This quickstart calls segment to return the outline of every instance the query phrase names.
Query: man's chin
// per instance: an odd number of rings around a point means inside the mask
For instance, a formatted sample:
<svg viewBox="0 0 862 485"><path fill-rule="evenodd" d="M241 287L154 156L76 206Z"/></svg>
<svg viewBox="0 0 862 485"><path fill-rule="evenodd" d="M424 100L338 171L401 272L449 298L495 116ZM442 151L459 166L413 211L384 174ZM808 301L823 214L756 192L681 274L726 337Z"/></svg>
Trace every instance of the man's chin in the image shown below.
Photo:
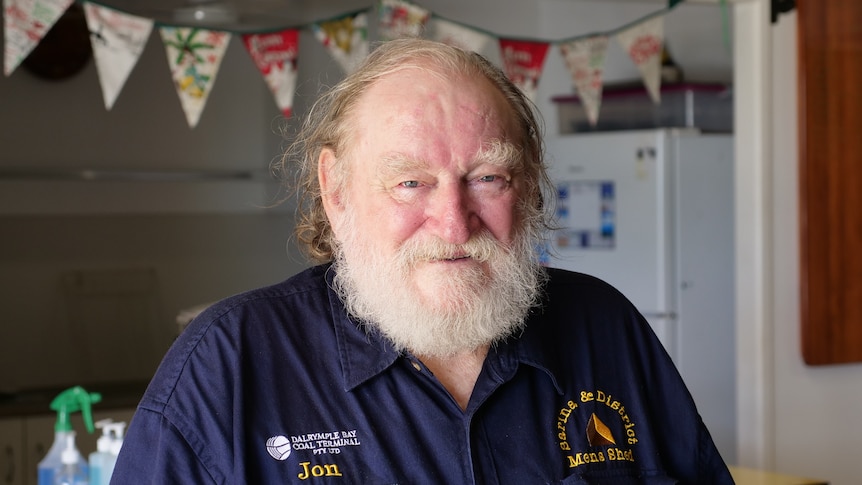
<svg viewBox="0 0 862 485"><path fill-rule="evenodd" d="M426 307L434 308L444 311L456 310L464 305L467 301L477 298L489 283L489 278L482 267L475 262L457 268L443 264L434 263L413 275L414 290Z"/></svg>

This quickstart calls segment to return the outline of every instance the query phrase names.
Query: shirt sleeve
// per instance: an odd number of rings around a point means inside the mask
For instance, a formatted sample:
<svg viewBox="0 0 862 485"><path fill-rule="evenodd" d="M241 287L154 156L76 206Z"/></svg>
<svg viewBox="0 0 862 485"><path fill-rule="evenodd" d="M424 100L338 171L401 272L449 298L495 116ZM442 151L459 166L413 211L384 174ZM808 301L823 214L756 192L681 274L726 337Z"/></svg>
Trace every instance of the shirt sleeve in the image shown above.
<svg viewBox="0 0 862 485"><path fill-rule="evenodd" d="M140 407L134 415L117 461L111 480L111 485L148 484L173 485L171 484L214 484L219 483L206 468L184 438L170 422L160 413Z"/></svg>

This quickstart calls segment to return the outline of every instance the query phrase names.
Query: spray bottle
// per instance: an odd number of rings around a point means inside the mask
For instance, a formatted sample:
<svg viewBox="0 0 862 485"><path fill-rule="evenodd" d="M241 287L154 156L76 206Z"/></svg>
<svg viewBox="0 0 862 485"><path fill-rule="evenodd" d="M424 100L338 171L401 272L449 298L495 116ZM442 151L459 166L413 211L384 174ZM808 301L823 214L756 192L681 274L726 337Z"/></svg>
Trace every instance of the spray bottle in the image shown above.
<svg viewBox="0 0 862 485"><path fill-rule="evenodd" d="M121 447L123 442L123 436L126 423L122 422L112 423L110 419L96 422L96 427L102 429L103 434L97 441L97 450L89 455L89 485L109 485L111 476Z"/></svg>
<svg viewBox="0 0 862 485"><path fill-rule="evenodd" d="M62 478L68 480L70 476L77 481L67 482L76 485L87 484L88 466L75 445L75 437L70 418L72 413L81 411L87 431L91 433L95 432L92 417L92 405L101 401L101 395L97 393L90 393L78 385L60 393L50 404L50 408L57 412L57 420L55 426L55 439L47 455L38 465L38 485L56 485L58 479ZM83 476L83 482L79 481Z"/></svg>

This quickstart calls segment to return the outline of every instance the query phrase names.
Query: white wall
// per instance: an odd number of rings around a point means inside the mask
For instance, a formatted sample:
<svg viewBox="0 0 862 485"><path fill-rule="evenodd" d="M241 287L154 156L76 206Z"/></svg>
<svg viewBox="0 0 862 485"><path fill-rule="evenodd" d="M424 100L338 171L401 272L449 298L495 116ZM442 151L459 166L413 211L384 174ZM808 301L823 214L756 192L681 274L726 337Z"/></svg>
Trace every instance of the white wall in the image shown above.
<svg viewBox="0 0 862 485"><path fill-rule="evenodd" d="M774 347L771 351L774 355L774 424L775 468L780 471L828 479L832 485L854 485L862 483L862 468L859 461L862 444L862 422L855 416L862 403L862 364L823 366L805 366L801 355L799 299L800 295L799 258L798 165L799 160L797 128L798 112L797 99L796 12L783 18L773 29L772 93L773 153L771 180L774 199L771 218L775 241L771 249L774 285L773 311Z"/></svg>

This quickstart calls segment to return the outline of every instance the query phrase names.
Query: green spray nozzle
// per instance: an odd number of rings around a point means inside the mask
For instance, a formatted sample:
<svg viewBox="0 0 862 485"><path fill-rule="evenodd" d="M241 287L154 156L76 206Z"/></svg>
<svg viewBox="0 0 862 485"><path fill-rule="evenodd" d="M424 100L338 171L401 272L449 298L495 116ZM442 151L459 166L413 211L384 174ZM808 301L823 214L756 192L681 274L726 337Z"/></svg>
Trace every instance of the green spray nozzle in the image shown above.
<svg viewBox="0 0 862 485"><path fill-rule="evenodd" d="M72 426L70 418L71 413L81 411L85 425L89 433L94 433L94 427L92 415L92 405L101 401L101 394L97 393L90 393L80 386L75 386L64 391L57 395L50 404L50 408L57 412L57 420L55 426L55 431L72 431Z"/></svg>

